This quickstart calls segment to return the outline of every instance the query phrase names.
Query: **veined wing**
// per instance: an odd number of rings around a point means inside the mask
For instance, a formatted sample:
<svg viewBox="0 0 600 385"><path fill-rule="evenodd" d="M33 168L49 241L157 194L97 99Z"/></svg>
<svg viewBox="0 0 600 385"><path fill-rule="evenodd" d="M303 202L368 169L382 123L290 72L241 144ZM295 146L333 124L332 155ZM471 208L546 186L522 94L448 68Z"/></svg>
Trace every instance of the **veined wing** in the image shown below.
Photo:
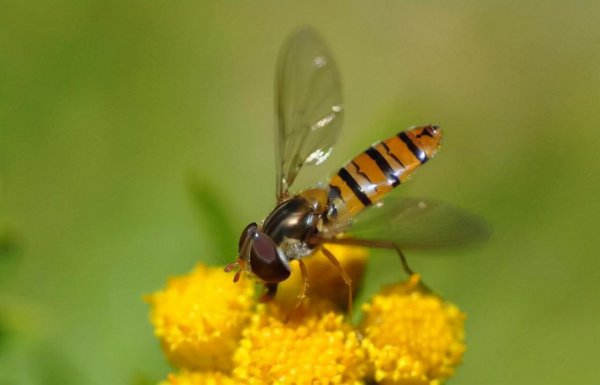
<svg viewBox="0 0 600 385"><path fill-rule="evenodd" d="M306 164L321 164L329 155L340 131L343 113L340 76L333 57L322 40L314 30L306 27L294 32L285 43L280 54L276 76L276 107L277 117L276 144L278 148L276 158L277 197L279 201L285 198L299 171Z"/></svg>
<svg viewBox="0 0 600 385"><path fill-rule="evenodd" d="M491 232L489 227L483 219L460 208L444 203L433 200L412 198L392 198L387 199L358 215L352 223L347 231L350 236L357 239L379 240L392 241L403 249L417 248L424 249L441 248L453 246L463 246L489 238Z"/></svg>

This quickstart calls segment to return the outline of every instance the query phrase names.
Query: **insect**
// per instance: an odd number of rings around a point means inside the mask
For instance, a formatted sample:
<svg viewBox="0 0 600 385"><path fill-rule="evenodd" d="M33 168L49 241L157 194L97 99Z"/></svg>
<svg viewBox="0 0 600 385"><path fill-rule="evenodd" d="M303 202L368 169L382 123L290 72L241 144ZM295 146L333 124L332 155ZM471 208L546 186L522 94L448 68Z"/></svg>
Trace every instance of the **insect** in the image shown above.
<svg viewBox="0 0 600 385"><path fill-rule="evenodd" d="M294 32L288 39L281 50L276 75L276 110L277 116L276 139L276 191L277 205L262 223L251 223L240 234L238 259L226 267L226 271L237 270L233 282L238 281L242 272L248 273L264 284L265 290L261 300L268 301L274 297L279 283L291 275L290 262L298 261L303 283L297 307L306 294L308 279L304 259L319 250L338 268L348 288L348 307L351 308L352 296L351 279L328 248L329 244L356 245L394 250L399 256L404 270L409 274L413 274L401 249L414 247L426 248L465 244L485 237L487 232L485 224L481 219L455 207L430 200L391 197L387 194L397 186L407 181L416 170L434 156L440 147L443 131L436 125L427 125L409 129L373 145L347 163L326 183L294 193L290 190L301 170L310 165L321 165L328 157L340 133L344 111L339 73L332 55L318 34L312 29L305 27Z"/></svg>

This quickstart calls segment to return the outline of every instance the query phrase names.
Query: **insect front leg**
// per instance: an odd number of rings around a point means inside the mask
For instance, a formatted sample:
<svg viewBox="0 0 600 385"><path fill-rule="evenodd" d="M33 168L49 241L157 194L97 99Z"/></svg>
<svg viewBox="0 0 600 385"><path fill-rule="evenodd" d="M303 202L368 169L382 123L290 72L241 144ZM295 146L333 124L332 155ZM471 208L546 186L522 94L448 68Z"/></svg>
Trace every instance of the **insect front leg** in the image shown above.
<svg viewBox="0 0 600 385"><path fill-rule="evenodd" d="M308 274L306 266L304 262L300 259L296 260L299 264L302 277L302 284L301 291L298 297L298 301L295 307L295 309L299 307L303 299L306 298L306 293L309 286Z"/></svg>
<svg viewBox="0 0 600 385"><path fill-rule="evenodd" d="M277 283L264 283L265 291L259 298L259 302L263 303L268 302L269 302L274 299L277 292L278 287Z"/></svg>
<svg viewBox="0 0 600 385"><path fill-rule="evenodd" d="M352 280L345 270L341 265L335 256L329 250L322 246L320 249L323 253L329 260L340 272L344 281L348 288L348 315L351 320L352 317L352 304L353 300L352 293Z"/></svg>
<svg viewBox="0 0 600 385"><path fill-rule="evenodd" d="M302 284L300 293L297 298L297 301L293 309L289 313L285 321L286 324L291 318L293 314L301 305L303 301L306 297L306 293L309 286L308 272L305 263L301 259L297 259L300 268L302 279Z"/></svg>

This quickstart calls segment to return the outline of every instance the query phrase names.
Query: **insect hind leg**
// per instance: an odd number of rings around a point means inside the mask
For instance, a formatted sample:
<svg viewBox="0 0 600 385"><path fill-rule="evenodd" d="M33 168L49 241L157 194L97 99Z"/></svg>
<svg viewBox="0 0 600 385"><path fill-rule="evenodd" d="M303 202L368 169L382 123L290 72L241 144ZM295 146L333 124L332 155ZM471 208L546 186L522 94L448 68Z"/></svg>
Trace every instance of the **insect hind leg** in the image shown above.
<svg viewBox="0 0 600 385"><path fill-rule="evenodd" d="M400 248L396 243L393 243L394 250L396 251L399 256L403 268L408 275L411 276L415 274L408 264L408 262L404 254Z"/></svg>
<svg viewBox="0 0 600 385"><path fill-rule="evenodd" d="M410 276L415 274L413 270L410 267L406 258L399 245L394 242L390 241L385 241L369 240L350 238L332 238L330 239L322 239L321 242L325 243L345 245L360 246L371 248L387 249L396 251L400 259L404 272Z"/></svg>

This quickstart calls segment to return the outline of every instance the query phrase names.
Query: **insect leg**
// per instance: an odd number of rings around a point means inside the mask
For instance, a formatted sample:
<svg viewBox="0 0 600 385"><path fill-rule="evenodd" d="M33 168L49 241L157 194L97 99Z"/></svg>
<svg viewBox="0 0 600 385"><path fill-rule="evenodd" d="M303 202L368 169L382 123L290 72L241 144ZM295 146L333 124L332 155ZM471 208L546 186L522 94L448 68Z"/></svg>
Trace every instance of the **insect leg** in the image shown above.
<svg viewBox="0 0 600 385"><path fill-rule="evenodd" d="M297 301L293 309L290 311L285 320L285 324L290 320L294 312L301 306L302 302L306 297L307 288L309 287L308 280L308 274L307 269L305 264L301 259L297 259L300 268L302 279L302 284L300 293L297 298Z"/></svg>
<svg viewBox="0 0 600 385"><path fill-rule="evenodd" d="M259 298L259 302L264 303L273 300L277 292L278 287L277 283L264 283L265 291Z"/></svg>
<svg viewBox="0 0 600 385"><path fill-rule="evenodd" d="M395 250L399 257L401 261L404 271L410 276L414 274L414 272L410 267L405 256L398 245L394 242L390 241L366 240L362 239L346 238L333 238L329 239L322 239L322 242L326 243L335 244L347 245L362 246L370 248L377 248Z"/></svg>
<svg viewBox="0 0 600 385"><path fill-rule="evenodd" d="M329 250L322 246L320 249L333 265L339 270L342 277L348 288L348 314L350 319L352 316L352 304L353 300L352 295L352 280L350 277L341 265L337 259Z"/></svg>

